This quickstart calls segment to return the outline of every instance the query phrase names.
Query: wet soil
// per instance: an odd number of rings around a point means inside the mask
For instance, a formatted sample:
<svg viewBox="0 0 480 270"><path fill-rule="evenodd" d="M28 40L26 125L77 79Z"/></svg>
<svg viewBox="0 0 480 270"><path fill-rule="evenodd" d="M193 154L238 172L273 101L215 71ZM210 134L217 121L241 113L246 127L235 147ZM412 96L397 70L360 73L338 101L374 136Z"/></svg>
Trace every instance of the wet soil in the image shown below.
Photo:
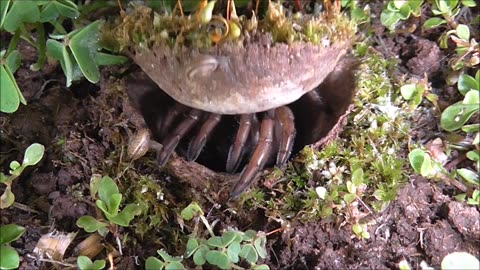
<svg viewBox="0 0 480 270"><path fill-rule="evenodd" d="M17 204L1 212L1 224L15 223L27 228L26 233L13 245L22 257L21 269L48 269L52 264L43 262L32 252L41 236L51 231L78 232L75 222L81 215L96 215L88 193L89 180L100 170L114 172L120 164L126 163L125 153L129 135L144 123L126 96L124 77L129 71L122 68L103 69L100 83L96 86L83 81L67 89L60 67L53 65L41 72L30 72L29 65L35 62L36 51L23 43L20 48L24 62L16 74L18 83L29 104L10 115L0 114L1 133L0 160L1 172L8 172L8 163L13 160L22 160L23 150L35 141L46 146L46 154L40 164L29 168L14 182L13 189ZM265 261L272 269L357 269L364 268L397 269L399 261L406 259L412 267L418 269L422 261L437 268L445 255L454 251L464 251L479 256L480 238L480 214L477 207L458 202L452 196L452 187L411 174L409 182L399 192L396 200L383 211L370 216L369 240L352 239L351 227L340 220L326 219L315 222L290 224L290 230L272 235L268 237L269 258ZM389 57L398 57L401 61L398 72L406 72L418 77L427 73L430 78L441 72L444 56L437 46L435 34L415 32L415 39L409 34L394 37L386 32L384 28L374 21L377 41L375 48ZM178 157L165 172L136 162L133 169L137 175L150 175L149 181L161 183L166 191L165 208L186 204L182 200L191 187L200 191L207 185L215 185L208 169L200 178L205 182L190 182L188 188L167 173L177 165L176 176L182 180L180 168L187 168L188 163ZM162 246L161 242L173 239L173 233L158 227L156 237L135 236L132 230L128 236L134 238L123 247L123 256L117 256L115 262L118 269L142 269L146 257L153 255ZM223 226L267 230L274 226L260 210L241 221L224 214L218 216ZM415 140L427 140L439 129L432 115L422 115L412 136ZM190 195L197 197L205 196L213 202L220 200L215 194L202 194ZM149 153L141 162L155 162L154 153ZM169 210L156 209L165 212L165 219L176 220ZM172 253L179 254L183 251L169 248ZM115 239L109 237L106 242L115 243ZM223 182L233 181L226 175ZM372 12L379 8L372 4ZM411 25L424 22L412 21ZM86 238L81 232L79 239ZM72 254L71 248L65 257Z"/></svg>

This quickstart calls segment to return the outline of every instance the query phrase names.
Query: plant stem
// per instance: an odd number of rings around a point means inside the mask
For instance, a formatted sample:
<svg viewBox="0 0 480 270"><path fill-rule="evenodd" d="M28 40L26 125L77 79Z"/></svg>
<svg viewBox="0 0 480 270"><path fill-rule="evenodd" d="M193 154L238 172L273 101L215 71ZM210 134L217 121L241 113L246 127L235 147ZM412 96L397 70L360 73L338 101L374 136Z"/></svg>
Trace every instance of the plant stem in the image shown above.
<svg viewBox="0 0 480 270"><path fill-rule="evenodd" d="M8 56L11 52L17 48L19 42L21 31L17 29L17 30L14 35L10 43L6 53L5 57L9 57Z"/></svg>
<svg viewBox="0 0 480 270"><path fill-rule="evenodd" d="M36 26L38 33L38 58L37 63L35 63L32 67L33 71L38 71L44 66L46 59L46 42L45 31L43 23L37 23Z"/></svg>
<svg viewBox="0 0 480 270"><path fill-rule="evenodd" d="M209 233L213 238L215 235L212 228L208 222L204 215L200 215L200 218L204 224Z"/></svg>

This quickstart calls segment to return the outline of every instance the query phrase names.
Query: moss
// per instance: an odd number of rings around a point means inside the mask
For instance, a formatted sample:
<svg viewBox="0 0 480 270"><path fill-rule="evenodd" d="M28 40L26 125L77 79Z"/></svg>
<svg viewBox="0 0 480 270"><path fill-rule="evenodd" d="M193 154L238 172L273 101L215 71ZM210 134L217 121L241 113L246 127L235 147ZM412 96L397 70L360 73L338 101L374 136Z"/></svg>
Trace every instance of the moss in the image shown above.
<svg viewBox="0 0 480 270"><path fill-rule="evenodd" d="M116 51L123 51L132 47L138 46L150 48L158 44L167 44L172 47L177 46L204 48L226 41L242 43L246 36L251 36L257 33L271 33L274 42L279 42L291 44L298 42L307 42L328 46L339 41L351 40L355 31L355 26L346 16L339 14L328 19L323 15L314 16L310 15L303 15L287 16L281 5L272 5L269 15L265 16L261 19L251 18L241 15L236 19L232 19L229 23L233 23L241 29L241 34L237 37L228 36L220 41L213 37L216 32L224 33L222 22L227 22L221 17L215 17L206 24L199 22L196 14L181 17L177 15L165 14L158 14L148 7L141 5L137 5L125 16L108 23L103 27L102 36L104 47Z"/></svg>

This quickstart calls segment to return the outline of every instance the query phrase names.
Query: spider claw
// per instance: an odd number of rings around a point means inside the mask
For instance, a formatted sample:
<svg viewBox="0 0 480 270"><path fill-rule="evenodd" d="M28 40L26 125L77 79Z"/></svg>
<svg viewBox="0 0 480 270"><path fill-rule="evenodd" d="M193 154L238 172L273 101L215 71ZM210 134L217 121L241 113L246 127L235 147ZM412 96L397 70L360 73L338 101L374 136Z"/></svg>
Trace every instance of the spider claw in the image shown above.
<svg viewBox="0 0 480 270"><path fill-rule="evenodd" d="M272 145L275 122L274 119L275 110L270 110L267 114L265 119L262 120L260 130L260 135L259 142L255 149L252 157L250 161L243 170L238 181L234 186L230 194L231 198L235 199L243 193L257 178L258 172L263 169L267 161L271 151Z"/></svg>
<svg viewBox="0 0 480 270"><path fill-rule="evenodd" d="M276 110L276 135L279 137L280 143L276 161L276 167L283 168L287 162L291 154L295 138L296 132L294 121L294 117L292 112L287 106L282 106Z"/></svg>
<svg viewBox="0 0 480 270"><path fill-rule="evenodd" d="M188 147L187 154L187 161L194 161L197 159L206 143L208 137L220 121L221 119L221 115L211 113L203 124L199 132L190 143Z"/></svg>
<svg viewBox="0 0 480 270"><path fill-rule="evenodd" d="M162 122L159 122L157 127L160 132L160 138L165 138L167 131L169 130L175 119L177 119L179 115L185 112L188 108L188 107L182 104L176 102L174 106L168 109L168 111L165 116Z"/></svg>
<svg viewBox="0 0 480 270"><path fill-rule="evenodd" d="M168 134L163 143L162 143L164 147L162 151L157 154L157 161L160 166L164 166L180 141L190 130L198 120L202 112L193 108L188 114L188 118L184 119L175 129L172 133Z"/></svg>
<svg viewBox="0 0 480 270"><path fill-rule="evenodd" d="M245 153L245 145L249 136L251 128L251 123L252 115L248 114L245 114L241 116L239 127L236 135L234 144L230 147L227 158L226 167L226 172L230 173L234 173L238 168L240 164Z"/></svg>

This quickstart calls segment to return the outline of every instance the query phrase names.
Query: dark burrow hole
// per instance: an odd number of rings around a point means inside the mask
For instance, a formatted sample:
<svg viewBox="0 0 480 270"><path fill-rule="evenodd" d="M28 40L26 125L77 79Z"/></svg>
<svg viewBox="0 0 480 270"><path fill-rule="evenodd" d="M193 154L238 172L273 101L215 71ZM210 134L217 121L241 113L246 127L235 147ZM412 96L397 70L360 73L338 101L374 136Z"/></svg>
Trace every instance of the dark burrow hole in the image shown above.
<svg viewBox="0 0 480 270"><path fill-rule="evenodd" d="M346 112L352 102L355 88L355 69L358 63L350 58L345 58L345 60L338 63L336 69L314 90L322 102L316 102L305 96L287 106L293 111L295 119L296 136L291 158L306 145L315 144L327 135ZM157 85L141 72L135 72L127 82L127 91L133 105L142 115L155 140L161 143L160 131L157 123L161 123L167 112L176 102L161 90ZM224 172L229 149L234 141L239 124L240 115L223 115L220 122L209 137L207 142L196 162L218 172ZM175 151L185 157L188 145L191 140L198 131L203 121L199 121L196 126L181 141ZM247 163L254 149L250 147L241 164L240 169ZM273 153L265 167L270 167L274 165L276 153ZM186 115L178 117L173 127L181 121ZM260 112L256 114L260 122L264 114ZM202 119L206 120L207 114L204 114Z"/></svg>

